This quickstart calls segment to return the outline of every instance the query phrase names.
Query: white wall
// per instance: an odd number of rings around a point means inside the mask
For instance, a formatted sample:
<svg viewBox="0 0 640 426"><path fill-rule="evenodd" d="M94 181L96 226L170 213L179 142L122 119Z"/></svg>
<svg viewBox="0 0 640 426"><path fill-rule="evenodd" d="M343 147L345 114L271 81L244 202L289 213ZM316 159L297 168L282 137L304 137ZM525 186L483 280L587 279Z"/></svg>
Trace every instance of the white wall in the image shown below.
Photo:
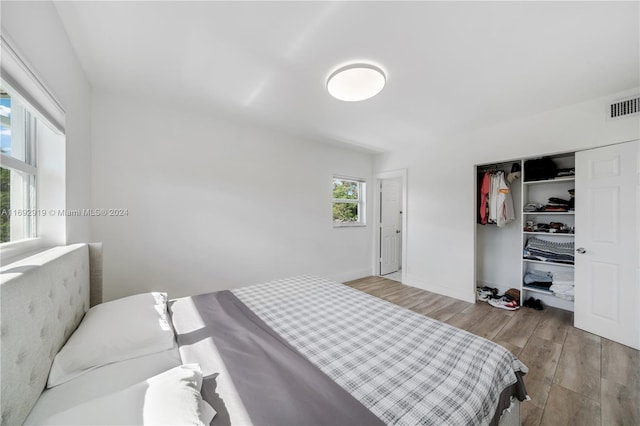
<svg viewBox="0 0 640 426"><path fill-rule="evenodd" d="M407 269L405 273L405 283L468 301L474 301L475 207L474 165L568 151L581 150L640 138L640 129L638 117L606 121L606 108L610 100L637 93L636 89L564 108L486 128L425 142L425 148L375 156L374 172L408 168L407 253Z"/></svg>
<svg viewBox="0 0 640 426"><path fill-rule="evenodd" d="M333 228L331 221L332 174L366 178L371 184L372 172L372 155L314 142L222 119L197 108L177 105L170 99L139 99L126 94L96 93L93 99L93 205L97 208L127 208L127 217L101 217L92 219L92 236L104 242L105 300L151 289L164 289L173 297L225 289L300 274L316 274L340 280L357 278L372 274L372 233L370 225L359 228ZM372 217L371 202L366 217Z"/></svg>
<svg viewBox="0 0 640 426"><path fill-rule="evenodd" d="M91 101L91 88L72 48L55 8L51 2L3 1L1 8L1 22L3 35L8 35L18 51L31 66L37 75L62 104L66 111L66 148L65 152L66 166L66 198L65 203L67 209L77 209L90 208L91 194L90 166L91 150L91 117L90 113ZM88 217L66 217L66 243L85 242L90 240L90 222Z"/></svg>

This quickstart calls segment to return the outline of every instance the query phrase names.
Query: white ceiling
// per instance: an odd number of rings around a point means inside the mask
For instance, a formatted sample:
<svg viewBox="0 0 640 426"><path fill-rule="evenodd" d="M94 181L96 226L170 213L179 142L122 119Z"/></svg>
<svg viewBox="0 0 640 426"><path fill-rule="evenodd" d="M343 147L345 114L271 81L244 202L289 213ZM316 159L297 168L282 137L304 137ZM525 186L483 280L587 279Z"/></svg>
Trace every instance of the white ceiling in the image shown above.
<svg viewBox="0 0 640 426"><path fill-rule="evenodd" d="M237 2L61 1L55 5L94 89L125 91L189 102L231 115L239 115L259 124L321 140L348 143L380 152L433 141L441 134L491 124L564 106L640 86L640 2ZM378 96L360 103L346 103L331 98L326 91L326 78L334 69L353 61L367 61L381 66L387 73L387 86Z"/></svg>

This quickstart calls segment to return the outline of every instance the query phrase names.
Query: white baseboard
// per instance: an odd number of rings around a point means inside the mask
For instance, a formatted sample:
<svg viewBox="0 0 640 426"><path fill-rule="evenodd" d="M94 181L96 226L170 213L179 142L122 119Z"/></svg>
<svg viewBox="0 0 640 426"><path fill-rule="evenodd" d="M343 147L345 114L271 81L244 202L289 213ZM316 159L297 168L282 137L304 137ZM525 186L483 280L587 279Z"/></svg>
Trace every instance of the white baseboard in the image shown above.
<svg viewBox="0 0 640 426"><path fill-rule="evenodd" d="M448 287L432 283L427 282L417 277L405 273L402 280L403 284L429 291L442 295L454 298L471 303L475 303L475 289L470 288L466 291L460 289Z"/></svg>
<svg viewBox="0 0 640 426"><path fill-rule="evenodd" d="M369 269L361 269L363 270L345 271L338 273L332 274L326 278L342 283L358 279L367 277L372 276L372 271Z"/></svg>

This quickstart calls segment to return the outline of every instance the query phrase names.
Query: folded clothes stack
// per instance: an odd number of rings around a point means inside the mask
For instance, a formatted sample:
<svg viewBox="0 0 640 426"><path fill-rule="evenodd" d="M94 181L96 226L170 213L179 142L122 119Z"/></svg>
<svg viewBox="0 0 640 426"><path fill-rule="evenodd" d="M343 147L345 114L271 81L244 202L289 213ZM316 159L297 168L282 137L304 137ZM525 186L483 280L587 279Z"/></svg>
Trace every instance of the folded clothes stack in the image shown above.
<svg viewBox="0 0 640 426"><path fill-rule="evenodd" d="M571 177L575 176L575 168L561 168L563 169L558 169L556 173L556 177L560 178L565 177Z"/></svg>
<svg viewBox="0 0 640 426"><path fill-rule="evenodd" d="M531 202L533 203L528 203L523 209L524 212L535 212L542 211L544 207L543 204Z"/></svg>
<svg viewBox="0 0 640 426"><path fill-rule="evenodd" d="M548 241L532 237L528 239L523 252L523 258L528 259L548 262L574 264L574 242L569 242L563 243Z"/></svg>
<svg viewBox="0 0 640 426"><path fill-rule="evenodd" d="M537 288L545 290L549 290L553 283L553 276L552 272L544 271L531 270L526 272L524 276L523 281L526 286L531 287Z"/></svg>
<svg viewBox="0 0 640 426"><path fill-rule="evenodd" d="M570 201L555 197L550 197L544 209L545 211L550 212L569 212L569 202Z"/></svg>
<svg viewBox="0 0 640 426"><path fill-rule="evenodd" d="M567 300L574 301L574 276L572 272L557 272L553 273L548 271L528 270L523 277L523 282L526 287L547 290L553 292L554 296Z"/></svg>
<svg viewBox="0 0 640 426"><path fill-rule="evenodd" d="M553 274L552 280L552 284L549 289L549 290L553 292L555 296L567 300L573 301L575 294L575 285L574 276L572 272L557 272Z"/></svg>

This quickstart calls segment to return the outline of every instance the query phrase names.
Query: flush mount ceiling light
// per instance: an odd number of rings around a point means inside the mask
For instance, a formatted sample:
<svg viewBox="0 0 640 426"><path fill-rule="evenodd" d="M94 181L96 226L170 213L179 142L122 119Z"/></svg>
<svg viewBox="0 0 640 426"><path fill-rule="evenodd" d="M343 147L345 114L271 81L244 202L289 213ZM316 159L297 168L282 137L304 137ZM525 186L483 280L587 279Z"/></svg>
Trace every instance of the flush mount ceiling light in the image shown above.
<svg viewBox="0 0 640 426"><path fill-rule="evenodd" d="M361 101L372 97L379 93L385 85L386 81L386 77L383 71L374 65L358 63L360 64L351 64L340 68L333 72L328 79L327 84L327 89L332 96L340 100L350 102Z"/></svg>

